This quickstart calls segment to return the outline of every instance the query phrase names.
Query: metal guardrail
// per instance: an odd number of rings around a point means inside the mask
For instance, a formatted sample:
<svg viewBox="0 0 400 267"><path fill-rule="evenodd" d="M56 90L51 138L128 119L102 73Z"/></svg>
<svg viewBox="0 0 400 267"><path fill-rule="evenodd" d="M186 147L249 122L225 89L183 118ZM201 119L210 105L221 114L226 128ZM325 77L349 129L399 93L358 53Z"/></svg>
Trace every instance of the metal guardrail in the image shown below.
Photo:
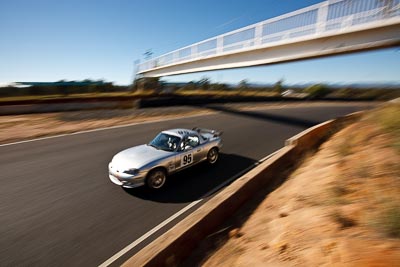
<svg viewBox="0 0 400 267"><path fill-rule="evenodd" d="M334 34L338 32L350 31L356 27L373 23L382 23L382 22L400 18L400 0L330 0L270 19L233 31L187 46L155 58L137 65L137 72L140 73L161 67L232 53L250 50L286 43L294 42L299 39L308 37L313 38L327 34Z"/></svg>

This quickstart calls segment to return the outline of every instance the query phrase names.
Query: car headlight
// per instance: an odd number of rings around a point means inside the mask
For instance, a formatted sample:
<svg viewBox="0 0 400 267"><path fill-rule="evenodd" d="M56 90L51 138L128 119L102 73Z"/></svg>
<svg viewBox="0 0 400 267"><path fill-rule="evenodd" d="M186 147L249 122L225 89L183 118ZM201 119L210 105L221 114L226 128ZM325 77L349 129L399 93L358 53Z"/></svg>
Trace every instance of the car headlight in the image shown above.
<svg viewBox="0 0 400 267"><path fill-rule="evenodd" d="M124 171L124 173L132 175L136 175L140 172L139 171L138 169L131 169Z"/></svg>

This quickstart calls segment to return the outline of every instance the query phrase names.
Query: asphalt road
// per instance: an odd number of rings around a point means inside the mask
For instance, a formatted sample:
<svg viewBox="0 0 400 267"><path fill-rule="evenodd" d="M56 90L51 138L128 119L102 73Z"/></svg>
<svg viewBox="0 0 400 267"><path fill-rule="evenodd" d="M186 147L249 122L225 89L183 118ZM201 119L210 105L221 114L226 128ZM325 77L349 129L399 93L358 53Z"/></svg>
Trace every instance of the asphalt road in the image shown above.
<svg viewBox="0 0 400 267"><path fill-rule="evenodd" d="M0 266L97 266L156 226L191 202L200 199L203 195L260 159L283 146L284 140L309 127L326 120L358 110L368 108L364 105L340 105L328 104L322 107L287 108L248 112L241 112L223 107L213 107L221 112L212 115L200 116L98 131L0 147ZM218 129L224 131L224 148L220 160L216 166L199 165L172 177L165 188L156 194L142 188L125 190L111 183L107 175L107 165L113 155L125 148L147 142L161 130L169 128L184 127L191 128L195 126ZM159 231L115 263L121 263L123 259L142 247L175 223L171 223L166 227Z"/></svg>

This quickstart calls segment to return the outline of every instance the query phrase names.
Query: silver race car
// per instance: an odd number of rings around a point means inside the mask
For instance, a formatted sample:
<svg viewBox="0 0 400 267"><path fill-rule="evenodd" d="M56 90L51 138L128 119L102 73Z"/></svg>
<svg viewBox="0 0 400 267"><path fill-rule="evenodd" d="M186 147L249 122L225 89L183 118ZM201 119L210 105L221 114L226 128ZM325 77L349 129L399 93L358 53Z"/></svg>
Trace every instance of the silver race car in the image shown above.
<svg viewBox="0 0 400 267"><path fill-rule="evenodd" d="M152 189L159 189L165 184L167 176L204 161L213 164L217 162L220 150L222 146L221 132L205 129L195 128L191 130L185 129L174 129L163 131L156 136L150 143L130 148L122 151L114 156L108 167L110 180L115 184L128 188L132 188L145 185Z"/></svg>

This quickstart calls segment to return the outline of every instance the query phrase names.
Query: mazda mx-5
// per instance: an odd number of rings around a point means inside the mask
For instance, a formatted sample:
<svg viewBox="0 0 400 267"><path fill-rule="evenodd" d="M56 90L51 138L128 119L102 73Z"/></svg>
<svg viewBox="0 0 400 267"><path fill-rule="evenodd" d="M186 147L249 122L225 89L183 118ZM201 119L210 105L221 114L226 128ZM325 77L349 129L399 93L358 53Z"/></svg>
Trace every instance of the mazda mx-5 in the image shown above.
<svg viewBox="0 0 400 267"><path fill-rule="evenodd" d="M160 132L153 140L148 143L123 150L114 156L108 167L110 180L115 184L128 188L132 188L145 185L152 189L158 189L164 186L168 176L201 162L206 161L211 165L217 162L222 145L221 132L213 130L198 128L193 128L192 130L184 129L173 129Z"/></svg>

